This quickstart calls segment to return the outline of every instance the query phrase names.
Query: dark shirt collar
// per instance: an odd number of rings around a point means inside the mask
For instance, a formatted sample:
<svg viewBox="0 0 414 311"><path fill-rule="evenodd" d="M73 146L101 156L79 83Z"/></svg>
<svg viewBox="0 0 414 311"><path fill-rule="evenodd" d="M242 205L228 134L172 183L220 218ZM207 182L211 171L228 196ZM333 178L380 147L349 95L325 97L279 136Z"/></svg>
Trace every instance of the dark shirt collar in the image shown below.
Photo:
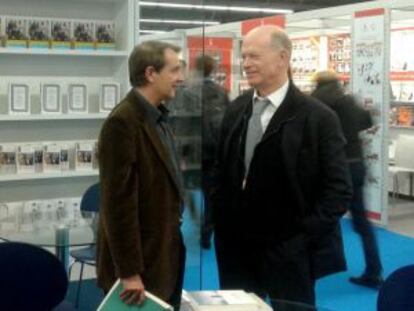
<svg viewBox="0 0 414 311"><path fill-rule="evenodd" d="M167 122L168 118L169 111L165 105L161 104L157 107L151 104L137 89L134 90L136 95L139 99L138 103L142 109L144 109L145 112L148 117L153 124L157 124L160 122Z"/></svg>

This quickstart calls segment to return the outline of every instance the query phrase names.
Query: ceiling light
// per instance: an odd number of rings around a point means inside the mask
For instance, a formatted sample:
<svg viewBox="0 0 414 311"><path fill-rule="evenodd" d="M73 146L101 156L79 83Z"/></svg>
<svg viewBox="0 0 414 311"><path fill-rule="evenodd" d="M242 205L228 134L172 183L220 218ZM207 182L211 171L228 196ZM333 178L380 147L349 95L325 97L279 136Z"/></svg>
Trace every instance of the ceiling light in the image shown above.
<svg viewBox="0 0 414 311"><path fill-rule="evenodd" d="M143 23L157 23L176 24L181 24L190 25L188 24L195 25L215 25L220 24L219 22L215 21L211 21L191 20L174 20L156 19L140 19L139 21Z"/></svg>
<svg viewBox="0 0 414 311"><path fill-rule="evenodd" d="M140 33L147 34L156 34L165 33L168 31L152 30L139 30Z"/></svg>
<svg viewBox="0 0 414 311"><path fill-rule="evenodd" d="M293 13L293 10L281 9L264 8L250 7L228 6L214 5L197 5L189 4L167 3L163 2L143 1L139 1L140 6L151 6L171 8L188 9L210 10L215 11L229 11L238 12L261 13L287 14Z"/></svg>

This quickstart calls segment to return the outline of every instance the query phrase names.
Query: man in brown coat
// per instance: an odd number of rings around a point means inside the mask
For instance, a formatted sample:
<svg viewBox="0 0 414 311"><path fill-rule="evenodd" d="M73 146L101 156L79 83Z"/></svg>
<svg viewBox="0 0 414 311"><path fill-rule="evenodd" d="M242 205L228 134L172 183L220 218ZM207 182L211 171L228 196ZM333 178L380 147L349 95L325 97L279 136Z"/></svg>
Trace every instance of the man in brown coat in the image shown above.
<svg viewBox="0 0 414 311"><path fill-rule="evenodd" d="M144 290L148 290L174 306L178 311L181 294L185 256L185 250L180 229L182 207L182 184L177 162L173 138L166 122L167 108L163 105L163 101L174 97L176 87L183 79L178 55L179 49L171 44L154 41L149 41L136 46L129 58L130 81L133 88L111 113L105 122L101 131L99 141L99 151L101 194L102 205L98 237L97 272L99 285L106 293L119 277L124 289L120 297L127 303L141 303L144 299Z"/></svg>

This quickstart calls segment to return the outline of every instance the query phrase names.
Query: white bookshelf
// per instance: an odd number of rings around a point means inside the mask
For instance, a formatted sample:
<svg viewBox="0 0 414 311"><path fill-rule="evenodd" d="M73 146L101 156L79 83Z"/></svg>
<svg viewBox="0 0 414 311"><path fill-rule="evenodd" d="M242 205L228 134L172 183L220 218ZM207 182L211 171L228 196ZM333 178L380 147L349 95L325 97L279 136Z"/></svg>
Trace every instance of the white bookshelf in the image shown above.
<svg viewBox="0 0 414 311"><path fill-rule="evenodd" d="M88 113L84 114L63 114L49 115L43 114L21 115L0 115L0 122L15 121L41 121L64 120L101 120L105 119L108 115L108 113Z"/></svg>
<svg viewBox="0 0 414 311"><path fill-rule="evenodd" d="M69 171L42 173L27 174L23 173L19 174L14 174L0 175L0 183L15 181L25 181L45 179L59 179L68 178L89 177L98 176L99 173L98 170L84 170L86 171L69 170Z"/></svg>
<svg viewBox="0 0 414 311"><path fill-rule="evenodd" d="M116 51L82 50L64 50L52 49L20 48L2 47L0 50L0 55L7 56L12 56L16 55L25 56L59 56L66 57L64 56L77 57L84 57L82 56L91 57L118 57L123 58L129 56L127 51Z"/></svg>
<svg viewBox="0 0 414 311"><path fill-rule="evenodd" d="M97 49L83 50L67 49L69 50L49 49L0 47L0 144L11 143L26 143L47 141L52 142L97 140L101 126L108 114L99 112L99 88L101 83L112 82L120 83L121 99L129 90L128 57L134 45L134 28L135 0L0 0L1 16L32 17L37 18L96 21L104 20L113 22L115 27L115 50L101 50ZM0 202L10 202L24 200L32 200L51 199L61 197L81 197L87 187L98 180L98 171L72 171L47 173L0 175ZM8 110L8 85L15 82L28 84L30 92L30 115L11 115ZM40 83L52 83L61 84L63 114L41 115ZM69 83L82 83L87 86L89 108L86 114L67 114L68 98L68 87Z"/></svg>

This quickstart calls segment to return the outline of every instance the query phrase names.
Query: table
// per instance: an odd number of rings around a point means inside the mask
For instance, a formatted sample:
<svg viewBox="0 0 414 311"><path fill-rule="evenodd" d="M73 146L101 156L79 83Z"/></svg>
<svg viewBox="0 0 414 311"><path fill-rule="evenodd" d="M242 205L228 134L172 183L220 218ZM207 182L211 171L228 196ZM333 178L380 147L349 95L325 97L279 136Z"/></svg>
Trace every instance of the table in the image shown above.
<svg viewBox="0 0 414 311"><path fill-rule="evenodd" d="M82 213L83 218L75 224L71 223L57 221L49 224L47 227L40 228L32 227L34 228L25 227L23 231L21 227L15 230L0 230L0 239L1 239L7 242L21 242L36 245L42 247L55 247L55 254L63 264L67 272L69 269L69 253L70 247L87 246L95 244L96 238L95 230L94 229L96 225L96 213Z"/></svg>
<svg viewBox="0 0 414 311"><path fill-rule="evenodd" d="M302 303L284 300L276 299L272 299L271 302L274 311L334 311L329 309L317 306L314 306Z"/></svg>

